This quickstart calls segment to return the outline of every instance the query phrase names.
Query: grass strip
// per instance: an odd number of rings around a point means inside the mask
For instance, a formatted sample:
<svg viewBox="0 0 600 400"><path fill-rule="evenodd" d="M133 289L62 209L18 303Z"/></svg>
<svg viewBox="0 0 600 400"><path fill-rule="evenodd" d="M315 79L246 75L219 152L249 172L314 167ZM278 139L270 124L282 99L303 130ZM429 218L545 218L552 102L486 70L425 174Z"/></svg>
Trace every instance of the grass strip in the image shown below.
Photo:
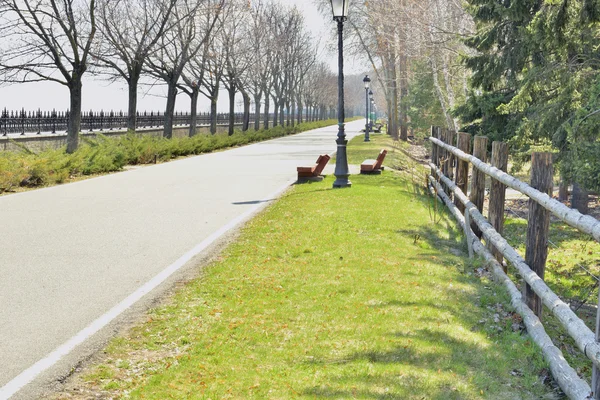
<svg viewBox="0 0 600 400"><path fill-rule="evenodd" d="M520 328L519 317L512 313L505 290L489 280L481 268L464 257L463 237L447 214L432 211L431 199L416 192L410 176L387 170L381 176L352 176L352 189L331 190L333 176L322 182L294 186L286 195L245 226L238 240L224 251L219 260L206 267L200 278L185 285L168 303L148 312L147 320L109 343L104 360L77 378L68 391L56 396L61 399L101 395L108 398L179 399L243 398L249 399L329 398L468 399L538 399L555 394L544 382L549 372L537 348ZM369 145L356 138L350 143L349 154L356 155L390 143L381 136ZM390 148L391 163L404 155Z"/></svg>

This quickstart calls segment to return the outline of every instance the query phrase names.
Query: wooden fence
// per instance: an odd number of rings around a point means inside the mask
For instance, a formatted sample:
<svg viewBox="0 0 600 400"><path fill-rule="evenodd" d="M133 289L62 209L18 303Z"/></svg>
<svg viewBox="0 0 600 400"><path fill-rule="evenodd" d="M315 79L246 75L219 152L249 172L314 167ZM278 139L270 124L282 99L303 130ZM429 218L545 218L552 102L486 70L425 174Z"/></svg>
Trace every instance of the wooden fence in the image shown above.
<svg viewBox="0 0 600 400"><path fill-rule="evenodd" d="M508 157L508 147L505 143L497 142L492 143L491 165L487 163L488 138L481 136L475 136L472 147L470 135L432 127L431 142L431 174L427 177L430 190L442 199L465 231L470 255L475 252L486 260L497 280L504 284L511 296L511 302L516 311L521 315L528 331L534 341L541 349L554 377L561 388L570 399L600 399L600 312L597 319L595 334L544 282L544 273L548 247L548 235L550 214L582 232L592 236L596 241L600 241L600 221L569 208L552 198L552 155L548 153L536 153L532 154L531 186L506 173ZM527 233L526 254L524 260L507 242L502 236L505 204L505 192L507 186L529 197L529 213ZM554 314L582 352L593 362L593 369L591 386L578 376L546 333L541 321L543 304ZM507 260L524 280L523 293L519 291L507 274L506 266L502 264L503 259ZM485 193L485 181L487 175L492 180L489 198L489 220L482 215ZM469 197L467 197L469 164L473 166Z"/></svg>

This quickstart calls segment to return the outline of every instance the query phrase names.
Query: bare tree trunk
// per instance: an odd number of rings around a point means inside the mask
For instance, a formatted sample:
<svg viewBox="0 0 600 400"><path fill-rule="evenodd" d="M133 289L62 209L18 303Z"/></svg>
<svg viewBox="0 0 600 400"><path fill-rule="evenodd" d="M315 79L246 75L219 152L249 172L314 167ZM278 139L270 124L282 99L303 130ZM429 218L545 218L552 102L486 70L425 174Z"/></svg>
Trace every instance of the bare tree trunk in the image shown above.
<svg viewBox="0 0 600 400"><path fill-rule="evenodd" d="M254 126L254 130L256 131L260 130L261 110L261 95L256 93L254 95L255 115Z"/></svg>
<svg viewBox="0 0 600 400"><path fill-rule="evenodd" d="M128 120L127 127L128 131L135 131L137 123L137 90L139 75L132 75L128 82Z"/></svg>
<svg viewBox="0 0 600 400"><path fill-rule="evenodd" d="M175 106L176 99L177 93L176 83L171 80L168 84L167 102L166 109L164 117L164 130L163 137L170 139L172 138L173 128L173 122Z"/></svg>
<svg viewBox="0 0 600 400"><path fill-rule="evenodd" d="M268 93L267 93L265 97L265 101L264 118L264 129L269 129L270 121L270 97Z"/></svg>
<svg viewBox="0 0 600 400"><path fill-rule="evenodd" d="M242 94L243 100L244 113L243 114L243 122L242 131L244 132L248 131L250 122L250 109L251 101L250 97L246 91L244 90L240 90Z"/></svg>
<svg viewBox="0 0 600 400"><path fill-rule="evenodd" d="M191 114L189 130L189 137L192 137L196 135L197 125L197 104L199 93L198 88L193 88L190 96L191 100L191 111L190 109Z"/></svg>
<svg viewBox="0 0 600 400"><path fill-rule="evenodd" d="M273 127L279 126L278 125L278 121L279 105L276 98L274 97L274 110Z"/></svg>
<svg viewBox="0 0 600 400"><path fill-rule="evenodd" d="M295 126L296 122L296 106L295 101L292 101L291 106L291 113L289 117L290 123L292 127Z"/></svg>
<svg viewBox="0 0 600 400"><path fill-rule="evenodd" d="M448 106L443 92L439 82L437 62L435 59L435 55L430 56L430 63L432 71L434 86L443 113L446 120L446 124L449 129L452 129L454 126L454 122L449 114L448 110Z"/></svg>
<svg viewBox="0 0 600 400"><path fill-rule="evenodd" d="M400 55L400 92L401 114L401 119L400 138L403 142L408 140L408 107L406 98L408 94L408 72L407 70L408 66L407 57L404 55Z"/></svg>
<svg viewBox="0 0 600 400"><path fill-rule="evenodd" d="M283 100L280 100L279 103L279 112L280 124L282 127L285 126L285 118L284 109L285 105Z"/></svg>
<svg viewBox="0 0 600 400"><path fill-rule="evenodd" d="M76 78L69 84L70 96L70 106L67 139L67 153L71 154L77 150L79 142L79 136L81 125L81 112L82 90L82 85L81 78Z"/></svg>
<svg viewBox="0 0 600 400"><path fill-rule="evenodd" d="M442 69L446 88L446 92L448 96L448 105L451 110L455 107L455 95L451 80L450 73L447 61L447 54L443 59ZM458 132L458 119L451 118L452 122L452 126L448 128Z"/></svg>
<svg viewBox="0 0 600 400"><path fill-rule="evenodd" d="M392 100L392 112L390 115L390 120L391 124L390 129L390 134L394 140L399 140L398 118L398 114L399 109L398 104L399 99L398 96L398 89L396 72L396 68L392 66L391 71L391 89L390 87L392 97L391 102Z"/></svg>

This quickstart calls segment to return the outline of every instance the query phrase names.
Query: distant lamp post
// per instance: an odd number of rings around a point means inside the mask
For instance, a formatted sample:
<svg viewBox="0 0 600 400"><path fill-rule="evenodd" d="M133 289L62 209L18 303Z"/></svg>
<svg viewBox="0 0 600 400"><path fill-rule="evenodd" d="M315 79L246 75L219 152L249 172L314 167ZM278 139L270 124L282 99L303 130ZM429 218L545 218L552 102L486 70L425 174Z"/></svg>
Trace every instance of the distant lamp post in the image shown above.
<svg viewBox="0 0 600 400"><path fill-rule="evenodd" d="M368 93L371 80L368 75L365 75L363 82L365 87L366 105L366 119L365 132L365 136L364 140L365 142L369 142L370 141L369 132L370 134L369 123L369 97Z"/></svg>
<svg viewBox="0 0 600 400"><path fill-rule="evenodd" d="M349 0L331 0L333 19L337 22L338 28L338 51L339 55L338 98L338 137L336 141L337 145L336 163L334 175L336 179L332 187L337 188L351 187L351 183L348 178L350 174L347 159L347 143L344 126L345 117L344 110L344 85L343 62L343 23L347 18L348 14Z"/></svg>

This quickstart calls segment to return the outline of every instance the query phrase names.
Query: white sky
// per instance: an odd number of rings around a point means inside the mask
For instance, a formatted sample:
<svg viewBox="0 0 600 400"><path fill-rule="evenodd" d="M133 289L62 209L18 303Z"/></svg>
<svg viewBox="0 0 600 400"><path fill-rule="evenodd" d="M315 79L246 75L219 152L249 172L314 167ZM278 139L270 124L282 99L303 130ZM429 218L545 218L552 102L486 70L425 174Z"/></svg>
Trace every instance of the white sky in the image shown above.
<svg viewBox="0 0 600 400"><path fill-rule="evenodd" d="M69 108L69 99L68 90L65 86L55 83L43 82L41 83L17 84L6 86L0 86L0 109L17 110L24 108L31 111L39 109L43 111L55 109L62 110ZM82 111L117 110L127 111L127 85L118 83L110 83L86 74L83 84ZM316 40L320 40L323 49L336 25L331 19L322 17L312 0L277 0L282 3L295 4L304 13L306 24ZM166 89L160 85L152 88L140 88L138 92L138 111L163 111L166 103ZM178 96L175 110L182 111L189 111L189 96L183 94ZM336 54L328 54L324 49L321 53L321 58L331 63L332 70L337 70L337 59ZM227 112L229 106L226 92L222 92L219 97L218 108L220 112ZM359 73L363 71L353 60L346 60L345 73ZM209 101L201 95L198 104L198 112L209 112ZM236 105L236 110L241 111L241 102L238 98Z"/></svg>

